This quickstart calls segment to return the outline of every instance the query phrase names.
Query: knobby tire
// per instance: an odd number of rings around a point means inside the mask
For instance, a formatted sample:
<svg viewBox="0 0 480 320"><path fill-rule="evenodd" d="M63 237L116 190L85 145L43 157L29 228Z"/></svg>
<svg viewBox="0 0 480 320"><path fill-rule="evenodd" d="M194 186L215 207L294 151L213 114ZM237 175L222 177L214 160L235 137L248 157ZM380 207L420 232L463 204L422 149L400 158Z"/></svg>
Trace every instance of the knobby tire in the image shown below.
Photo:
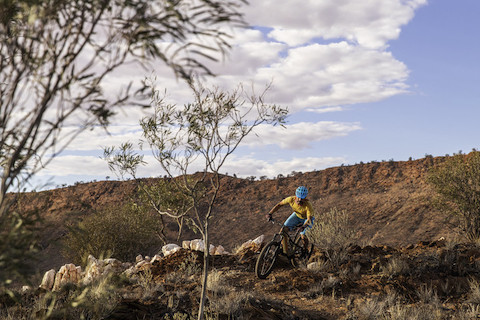
<svg viewBox="0 0 480 320"><path fill-rule="evenodd" d="M257 277L261 279L265 279L271 272L277 257L280 246L280 242L271 241L262 249L256 263L255 270Z"/></svg>

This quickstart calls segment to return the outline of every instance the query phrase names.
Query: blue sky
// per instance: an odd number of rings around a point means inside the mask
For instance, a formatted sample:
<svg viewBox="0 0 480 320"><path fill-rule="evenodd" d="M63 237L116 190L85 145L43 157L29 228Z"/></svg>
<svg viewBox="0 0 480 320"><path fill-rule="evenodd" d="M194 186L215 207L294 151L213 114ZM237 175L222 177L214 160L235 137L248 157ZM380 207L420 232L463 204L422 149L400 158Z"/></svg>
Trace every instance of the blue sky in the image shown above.
<svg viewBox="0 0 480 320"><path fill-rule="evenodd" d="M250 137L222 171L241 176L272 176L298 171L306 172L344 164L395 159L399 161L422 158L427 154L438 156L478 148L480 89L480 37L477 32L480 28L480 0L378 0L360 1L356 0L316 1L285 0L280 7L276 1L265 0L245 8L245 17L255 28L248 30L235 30L235 43L229 58L223 63L211 66L220 75L210 81L227 89L232 88L239 82L253 82L259 88L273 80L273 88L266 97L270 102L288 106L291 112L285 131L264 127L258 129L259 138ZM51 187L81 181L102 180L107 176L115 177L100 158L102 146L118 145L122 141L139 139L140 135L137 124L142 114L133 110L118 115L110 137L98 131L85 133L39 175L43 181L51 180ZM188 90L162 65L151 71L158 75L173 101L188 101ZM162 176L161 170L152 162L141 171L142 176ZM124 69L124 73L112 78L112 86L127 82L132 73ZM140 80L146 74L138 74Z"/></svg>

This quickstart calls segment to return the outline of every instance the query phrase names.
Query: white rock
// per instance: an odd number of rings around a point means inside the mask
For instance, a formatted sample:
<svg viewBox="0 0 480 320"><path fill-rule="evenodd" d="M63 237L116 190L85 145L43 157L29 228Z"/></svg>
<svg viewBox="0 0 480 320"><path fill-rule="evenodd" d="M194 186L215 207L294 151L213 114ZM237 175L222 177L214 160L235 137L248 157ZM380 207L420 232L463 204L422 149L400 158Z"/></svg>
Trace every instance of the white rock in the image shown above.
<svg viewBox="0 0 480 320"><path fill-rule="evenodd" d="M212 254L217 255L222 255L226 254L226 252L223 246L221 245L220 245L215 248L215 252Z"/></svg>
<svg viewBox="0 0 480 320"><path fill-rule="evenodd" d="M127 277L130 277L137 273L137 269L136 266L132 266L130 267L123 272Z"/></svg>
<svg viewBox="0 0 480 320"><path fill-rule="evenodd" d="M152 264L157 261L159 261L163 258L161 256L157 254L158 255L155 255L151 261Z"/></svg>
<svg viewBox="0 0 480 320"><path fill-rule="evenodd" d="M253 240L252 242L259 246L261 246L263 244L265 237L263 234Z"/></svg>
<svg viewBox="0 0 480 320"><path fill-rule="evenodd" d="M253 241L251 240L249 240L245 242L237 249L237 252L241 252L247 248L250 247Z"/></svg>
<svg viewBox="0 0 480 320"><path fill-rule="evenodd" d="M215 245L214 247L211 243L209 246L209 254L214 255L216 250Z"/></svg>
<svg viewBox="0 0 480 320"><path fill-rule="evenodd" d="M205 249L205 246L203 240L199 239L195 239L191 241L191 249L197 251L202 251L202 253Z"/></svg>
<svg viewBox="0 0 480 320"><path fill-rule="evenodd" d="M85 275L83 279L83 284L87 284L91 283L94 279L99 278L103 271L103 268L99 262L100 261L95 260L94 262L89 263L85 271Z"/></svg>
<svg viewBox="0 0 480 320"><path fill-rule="evenodd" d="M62 266L56 274L55 277L54 284L52 290L55 291L59 290L61 286L67 283L78 283L81 277L81 267L80 269L80 273L78 268L73 264L67 264L63 266Z"/></svg>
<svg viewBox="0 0 480 320"><path fill-rule="evenodd" d="M104 260L105 264L115 266L121 266L122 264L122 262L118 260L113 258L109 258Z"/></svg>
<svg viewBox="0 0 480 320"><path fill-rule="evenodd" d="M139 262L135 265L136 270L137 269L138 269L143 266L149 264L150 264L150 263L144 260L143 260Z"/></svg>
<svg viewBox="0 0 480 320"><path fill-rule="evenodd" d="M312 262L308 264L307 265L307 269L310 270L321 270L324 266L325 265L319 262Z"/></svg>
<svg viewBox="0 0 480 320"><path fill-rule="evenodd" d="M23 285L21 290L23 293L27 292L31 290L31 287L27 285Z"/></svg>
<svg viewBox="0 0 480 320"><path fill-rule="evenodd" d="M76 266L73 264L69 264L65 265L65 266L69 273L70 272L76 272L77 270Z"/></svg>
<svg viewBox="0 0 480 320"><path fill-rule="evenodd" d="M183 241L182 244L182 248L185 249L191 249L191 241Z"/></svg>
<svg viewBox="0 0 480 320"><path fill-rule="evenodd" d="M168 244L162 247L162 252L164 256L167 256L176 252L180 250L181 248L181 247L175 244Z"/></svg>
<svg viewBox="0 0 480 320"><path fill-rule="evenodd" d="M144 260L142 255L138 255L136 258L136 263L140 262L140 261Z"/></svg>
<svg viewBox="0 0 480 320"><path fill-rule="evenodd" d="M89 255L87 259L88 264L97 263L98 261L93 255Z"/></svg>
<svg viewBox="0 0 480 320"><path fill-rule="evenodd" d="M263 243L265 238L264 235L260 235L260 236L256 238L253 240L249 240L244 243L238 248L236 252L239 253L241 253L247 250L255 251L259 251Z"/></svg>
<svg viewBox="0 0 480 320"><path fill-rule="evenodd" d="M64 265L59 269L58 274L64 275L62 274L65 274L67 272L67 268L66 265Z"/></svg>
<svg viewBox="0 0 480 320"><path fill-rule="evenodd" d="M48 290L52 290L54 284L55 278L55 271L53 268L45 273L41 283L40 286L42 288Z"/></svg>

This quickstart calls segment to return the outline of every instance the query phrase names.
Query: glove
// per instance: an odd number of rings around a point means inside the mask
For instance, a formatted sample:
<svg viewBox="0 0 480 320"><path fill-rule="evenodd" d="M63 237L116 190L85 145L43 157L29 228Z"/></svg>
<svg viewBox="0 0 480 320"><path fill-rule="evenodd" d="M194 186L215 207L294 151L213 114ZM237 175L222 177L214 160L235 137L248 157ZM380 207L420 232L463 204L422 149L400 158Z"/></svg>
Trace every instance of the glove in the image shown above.
<svg viewBox="0 0 480 320"><path fill-rule="evenodd" d="M267 220L269 221L273 220L272 215L271 213L270 213L266 215Z"/></svg>

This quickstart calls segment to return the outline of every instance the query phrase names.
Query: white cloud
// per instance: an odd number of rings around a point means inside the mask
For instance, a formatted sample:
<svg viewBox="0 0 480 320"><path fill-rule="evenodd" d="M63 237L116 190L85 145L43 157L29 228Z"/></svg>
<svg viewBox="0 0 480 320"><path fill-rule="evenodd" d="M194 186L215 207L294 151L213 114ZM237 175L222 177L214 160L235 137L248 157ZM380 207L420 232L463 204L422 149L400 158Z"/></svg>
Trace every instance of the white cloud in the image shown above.
<svg viewBox="0 0 480 320"><path fill-rule="evenodd" d="M321 121L316 123L303 122L287 125L286 128L278 127L273 127L269 125L262 125L256 128L255 132L257 135L252 134L244 139L244 144L253 147L258 147L266 145L278 145L281 149L298 150L309 148L315 142L330 139L347 135L353 131L362 129L359 123L345 123L329 121Z"/></svg>
<svg viewBox="0 0 480 320"><path fill-rule="evenodd" d="M97 128L93 130L88 130L81 133L65 150L71 152L80 152L85 151L100 150L104 147L117 146L125 142L132 142L134 143L141 138L141 129L138 125L138 120L136 125L112 126L108 127L109 135L103 128ZM66 128L64 134L73 130L72 128Z"/></svg>
<svg viewBox="0 0 480 320"><path fill-rule="evenodd" d="M345 159L341 157L328 157L318 158L314 157L300 158L293 158L289 160L280 160L273 162L256 158L249 156L242 156L232 155L222 168L223 173L235 174L239 177L258 176L256 177L265 176L272 178L280 174L286 175L294 171L308 172L323 169L344 163ZM98 157L92 156L61 156L54 159L38 176L40 178L48 176L53 176L59 181L64 181L66 177L97 177L102 180L107 176L115 177L115 174L110 171L106 162ZM156 177L163 176L165 173L152 156L147 156L143 159L147 160L148 165L140 167L138 171L138 177ZM192 173L202 168L200 164L192 166Z"/></svg>
<svg viewBox="0 0 480 320"><path fill-rule="evenodd" d="M378 101L397 94L404 93L407 89L406 80L408 76L408 69L403 63L393 58L391 53L367 49L342 42L334 44L326 45L315 44L290 50L288 56L282 61L267 68L263 68L258 71L257 78L266 81L273 79L273 88L271 95L275 97L275 101L288 105L293 112L298 111L304 108L315 107L335 106Z"/></svg>
<svg viewBox="0 0 480 320"><path fill-rule="evenodd" d="M285 57L280 57L279 53L282 48L269 44L259 45L260 50L247 50L243 47L237 47L233 49L229 67L225 66L219 76L208 81L226 89L233 89L239 82L248 83L253 82L257 88L272 82L272 87L267 96L267 102L287 105L292 113L308 108L337 107L341 105L374 102L396 95L404 93L408 91L407 81L409 73L407 66L394 58L390 52L374 50L350 44L344 41L327 45L313 44L287 50ZM262 51L263 56L258 56L258 51Z"/></svg>
<svg viewBox="0 0 480 320"><path fill-rule="evenodd" d="M268 145L276 145L282 149L299 150L311 147L312 144L319 141L345 136L354 131L363 129L359 123L354 123L327 121L321 121L316 123L304 122L285 125L285 128L278 126L274 127L270 125L261 125L255 128L255 133L246 137L242 143L243 146L256 147L256 148ZM109 135L102 129L83 132L66 150L70 152L79 152L100 150L104 147L117 146L125 142L131 142L136 146L142 134L141 129L137 126L113 126L109 128Z"/></svg>
<svg viewBox="0 0 480 320"><path fill-rule="evenodd" d="M70 175L80 175L91 176L96 175L104 177L105 175L109 175L109 171L107 163L99 157L91 156L80 156L68 155L66 156L59 156L55 158L48 164L46 168L39 172L38 176L54 176L58 177Z"/></svg>
<svg viewBox="0 0 480 320"><path fill-rule="evenodd" d="M280 3L273 0L257 1L246 7L246 17L249 22L258 26L269 26L273 28L268 36L293 46L304 44L315 38L332 39L342 38L369 48L379 48L385 46L387 41L398 38L401 26L405 25L413 18L414 12L418 7L426 4L428 0L326 0L322 1L314 0L305 1L285 0Z"/></svg>
<svg viewBox="0 0 480 320"><path fill-rule="evenodd" d="M273 42L265 41L262 34L259 30L247 29L235 30L234 46L224 61L219 63L209 63L209 66L214 73L220 76L242 76L248 79L253 79L258 69L269 65L280 60L280 53L289 47L284 44Z"/></svg>
<svg viewBox="0 0 480 320"><path fill-rule="evenodd" d="M321 170L332 166L339 165L345 162L345 159L341 157L328 157L318 158L314 157L298 158L293 158L289 160L280 160L273 162L247 156L243 157L232 156L229 162L226 163L222 171L231 174L235 174L240 177L257 176L255 177L265 176L272 178L280 174L287 175L293 171L300 172L308 172L316 170Z"/></svg>
<svg viewBox="0 0 480 320"><path fill-rule="evenodd" d="M409 74L407 66L387 51L388 41L398 38L402 27L412 19L416 9L426 4L427 0L287 0L281 1L266 0L252 2L245 7L247 20L253 25L261 27L268 33L252 29L235 30L234 44L225 62L208 64L218 77L206 80L228 90L235 88L240 81L247 85L253 82L257 90L272 81L272 87L266 98L266 102L288 106L290 113L305 111L320 113L346 110L344 106L379 101L408 91L407 81ZM80 156L76 154L99 152L101 146L117 145L126 141L136 142L141 134L138 123L141 118L152 111L128 107L118 113L109 129L112 135L108 136L101 130L88 131L79 136L67 149L70 155L57 157L42 174L63 176L80 174L106 176L111 174L104 161L94 156ZM279 149L296 150L314 147L314 143L322 140L345 136L363 127L357 122L322 121L314 123L290 123L285 131L279 127L261 126L256 131L260 137L248 136L244 144L251 147L278 145ZM292 171L309 171L343 163L344 158L299 158L268 162L259 157L236 155L223 170L243 176L288 174ZM109 78L104 91L113 93L133 79L137 83L147 76L156 75L159 90L166 88L166 101L182 105L192 100L190 91L184 82L175 78L170 69L162 63L149 70L144 70L134 65L126 65ZM147 176L163 175L157 166L141 168L141 174Z"/></svg>
<svg viewBox="0 0 480 320"><path fill-rule="evenodd" d="M344 108L340 106L335 106L337 107L330 107L312 108L306 109L306 111L311 112L319 113L320 115L321 113L336 112L343 111L344 109Z"/></svg>

